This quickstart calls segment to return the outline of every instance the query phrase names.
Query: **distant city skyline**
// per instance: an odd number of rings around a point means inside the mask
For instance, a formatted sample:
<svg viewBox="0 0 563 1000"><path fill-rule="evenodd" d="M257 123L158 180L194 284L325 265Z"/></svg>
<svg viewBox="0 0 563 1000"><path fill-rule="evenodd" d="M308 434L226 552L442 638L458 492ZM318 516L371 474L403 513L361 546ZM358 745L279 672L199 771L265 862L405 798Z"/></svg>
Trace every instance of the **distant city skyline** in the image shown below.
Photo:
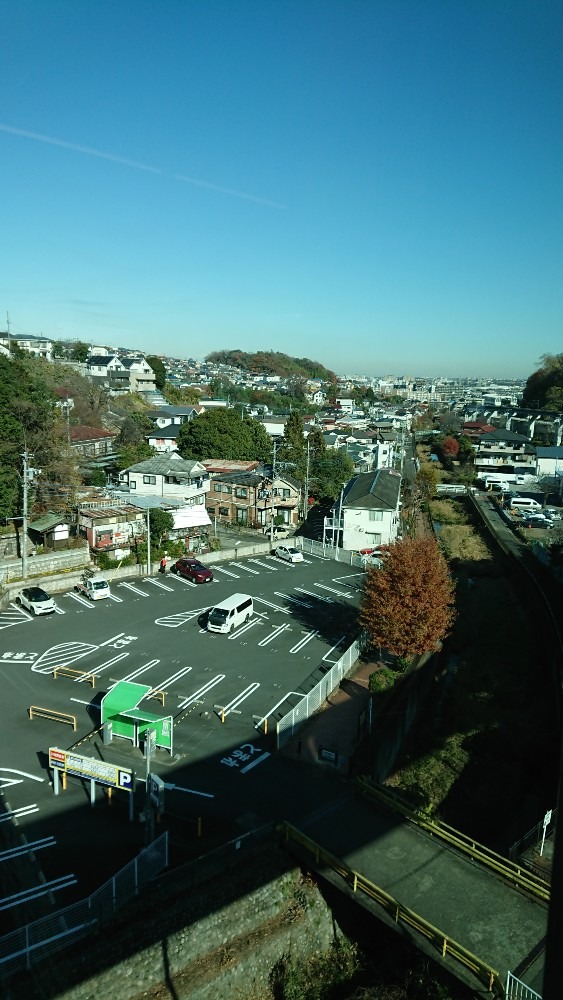
<svg viewBox="0 0 563 1000"><path fill-rule="evenodd" d="M0 329L9 315L11 332L137 348L147 353L201 359L215 349L272 350L318 361L338 374L412 371L421 376L525 379L538 368L542 354L563 352L561 181L563 170L561 34L563 11L555 0L515 0L509 5L443 0L332 0L239 0L235 3L164 0L154 7L129 0L113 3L8 0L2 7L3 71L0 87L0 174L3 190Z"/></svg>

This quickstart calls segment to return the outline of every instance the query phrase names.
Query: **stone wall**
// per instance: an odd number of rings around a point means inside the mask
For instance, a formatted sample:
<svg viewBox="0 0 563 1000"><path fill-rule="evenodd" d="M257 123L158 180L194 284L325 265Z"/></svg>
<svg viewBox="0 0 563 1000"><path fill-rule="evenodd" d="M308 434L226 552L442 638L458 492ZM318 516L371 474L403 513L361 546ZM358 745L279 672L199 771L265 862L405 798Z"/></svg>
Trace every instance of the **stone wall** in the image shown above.
<svg viewBox="0 0 563 1000"><path fill-rule="evenodd" d="M71 956L62 951L46 965L37 966L33 977L35 982L49 982L56 992L48 992L60 1000L99 1000L100 996L118 1000L155 1000L164 996L187 1000L272 1000L271 975L281 961L288 958L303 959L327 951L340 934L330 910L312 879L304 878L287 853L271 842L206 883L183 885L182 869L174 871L145 891L134 907L120 913L118 924L88 940ZM31 995L23 982L13 998Z"/></svg>

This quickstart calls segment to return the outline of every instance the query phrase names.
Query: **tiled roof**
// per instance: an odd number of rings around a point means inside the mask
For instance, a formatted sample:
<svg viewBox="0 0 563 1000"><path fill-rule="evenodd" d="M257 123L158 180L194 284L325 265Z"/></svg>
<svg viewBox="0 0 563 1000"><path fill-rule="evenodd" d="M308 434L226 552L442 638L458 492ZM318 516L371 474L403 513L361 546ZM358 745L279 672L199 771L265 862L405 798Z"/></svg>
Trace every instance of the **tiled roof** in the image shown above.
<svg viewBox="0 0 563 1000"><path fill-rule="evenodd" d="M70 432L71 442L77 442L92 441L110 438L114 438L117 436L117 432L107 431L103 429L86 426L78 426L76 427L71 427Z"/></svg>

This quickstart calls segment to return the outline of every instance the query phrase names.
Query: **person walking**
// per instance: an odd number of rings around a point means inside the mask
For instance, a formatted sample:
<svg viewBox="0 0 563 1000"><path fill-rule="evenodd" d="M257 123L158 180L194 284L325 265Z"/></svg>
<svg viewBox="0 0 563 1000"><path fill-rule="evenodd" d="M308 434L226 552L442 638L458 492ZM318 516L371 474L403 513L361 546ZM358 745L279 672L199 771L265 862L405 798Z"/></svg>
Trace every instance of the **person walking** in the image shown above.
<svg viewBox="0 0 563 1000"><path fill-rule="evenodd" d="M160 573L165 574L166 572L166 565L167 563L166 556L163 556L160 561Z"/></svg>

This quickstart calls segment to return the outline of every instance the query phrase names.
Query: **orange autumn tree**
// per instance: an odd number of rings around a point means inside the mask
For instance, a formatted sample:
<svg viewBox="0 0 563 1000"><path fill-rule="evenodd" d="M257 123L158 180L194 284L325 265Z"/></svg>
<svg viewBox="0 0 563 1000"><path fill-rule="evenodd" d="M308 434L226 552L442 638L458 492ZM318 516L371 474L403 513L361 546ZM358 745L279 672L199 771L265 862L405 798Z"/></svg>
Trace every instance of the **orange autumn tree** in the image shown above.
<svg viewBox="0 0 563 1000"><path fill-rule="evenodd" d="M454 585L444 558L433 537L416 538L408 536L398 542L382 547L382 567L368 570L360 612L360 624L368 632L374 645L388 650L396 656L406 658L435 649L448 633L455 617L454 602Z"/></svg>

